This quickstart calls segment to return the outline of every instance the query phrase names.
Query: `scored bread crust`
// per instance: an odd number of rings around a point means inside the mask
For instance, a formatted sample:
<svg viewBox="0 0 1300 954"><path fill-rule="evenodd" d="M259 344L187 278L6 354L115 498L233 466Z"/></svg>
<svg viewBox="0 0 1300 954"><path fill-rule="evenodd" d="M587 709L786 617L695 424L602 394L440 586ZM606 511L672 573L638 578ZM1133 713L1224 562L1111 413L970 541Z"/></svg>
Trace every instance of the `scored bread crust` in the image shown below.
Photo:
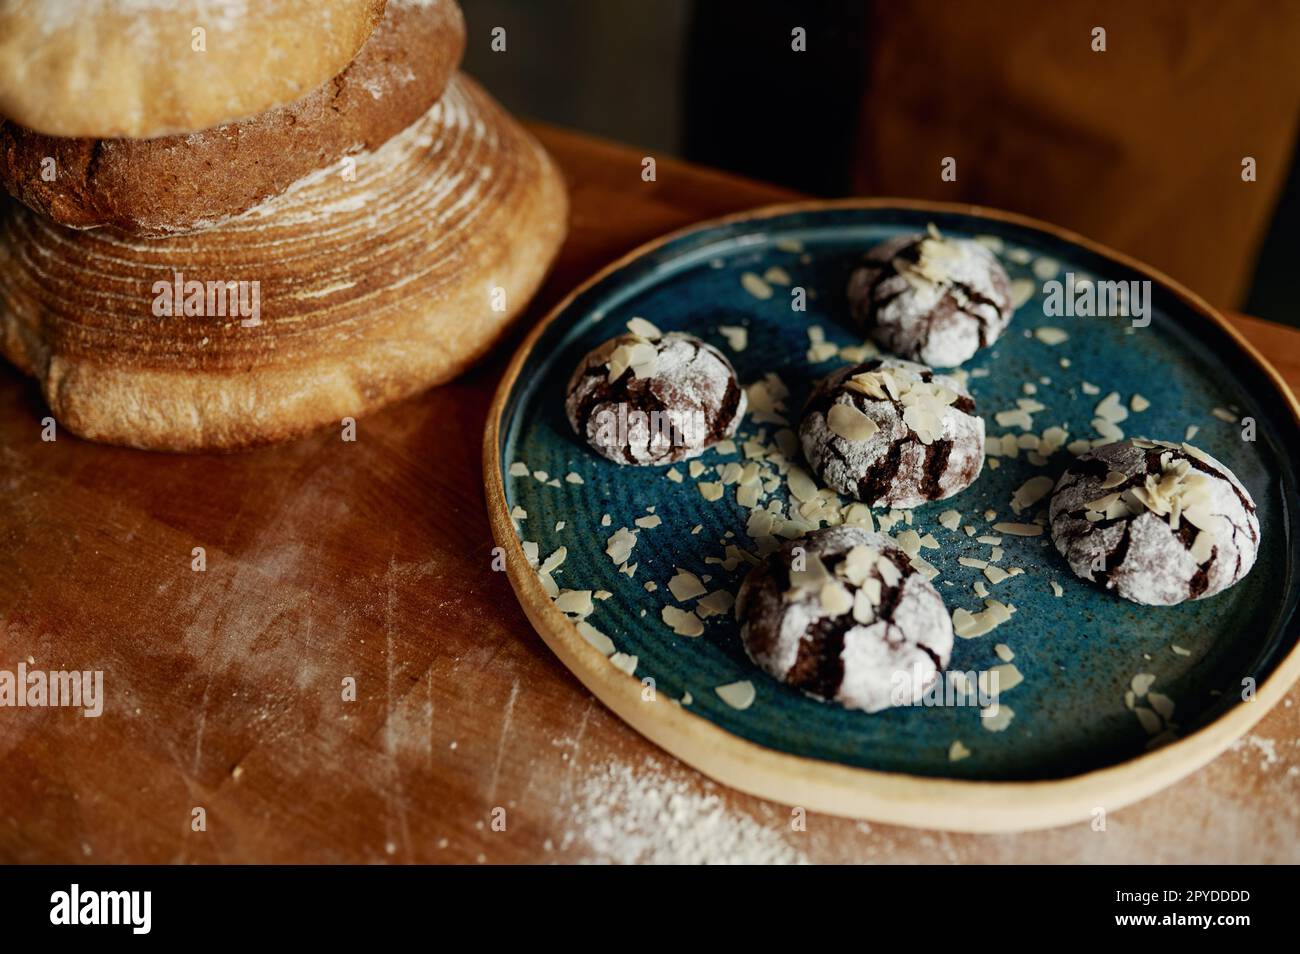
<svg viewBox="0 0 1300 954"><path fill-rule="evenodd" d="M52 137L0 119L0 180L11 195L59 223L76 228L111 226L134 235L159 236L208 229L279 193L306 174L351 153L374 149L422 116L443 92L462 55L465 37L464 20L454 0L390 0L382 21L348 68L301 99L252 117L191 134L147 139L97 139ZM52 158L54 178L47 182Z"/></svg>
<svg viewBox="0 0 1300 954"><path fill-rule="evenodd" d="M0 0L0 114L32 130L59 136L101 138L146 138L194 131L260 113L300 98L345 68L381 19L385 0L24 0Z"/></svg>
<svg viewBox="0 0 1300 954"><path fill-rule="evenodd" d="M46 221L12 200L0 219L0 344L11 362L38 378L48 404L61 425L88 439L150 449L181 451L232 449L283 440L378 408L459 374L493 344L538 287L566 232L567 196L562 179L543 148L476 85L459 74L427 114L377 151L357 157L355 182L331 169L312 174L278 197L218 229L167 239L138 239L108 230L74 231ZM187 281L260 281L261 325L245 328L239 317L154 317L155 282L170 283L178 270Z"/></svg>

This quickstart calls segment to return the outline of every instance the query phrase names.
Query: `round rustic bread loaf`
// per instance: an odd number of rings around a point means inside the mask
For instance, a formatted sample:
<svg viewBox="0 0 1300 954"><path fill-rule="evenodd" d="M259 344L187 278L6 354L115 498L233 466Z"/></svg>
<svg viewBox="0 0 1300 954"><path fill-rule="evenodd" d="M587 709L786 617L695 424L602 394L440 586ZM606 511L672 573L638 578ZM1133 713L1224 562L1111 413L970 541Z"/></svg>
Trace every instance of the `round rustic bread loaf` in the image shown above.
<svg viewBox="0 0 1300 954"><path fill-rule="evenodd" d="M161 236L210 228L281 192L304 175L354 153L375 149L423 115L442 93L464 50L464 22L455 0L390 0L381 23L346 70L303 98L261 114L192 134L148 139L71 139L36 133L12 122L0 121L0 179L11 194L39 212L75 229L112 226L134 235Z"/></svg>
<svg viewBox="0 0 1300 954"><path fill-rule="evenodd" d="M488 349L536 290L564 236L567 198L561 178L541 147L476 85L459 75L427 114L375 152L357 156L354 182L334 168L314 173L276 198L222 227L188 236L143 240L109 230L75 231L54 224L12 201L0 216L0 344L9 359L38 378L54 415L66 429L93 440L164 450L228 449L279 440L367 412L458 374ZM195 296L184 282L203 282Z"/></svg>
<svg viewBox="0 0 1300 954"><path fill-rule="evenodd" d="M93 0L0 0L0 114L32 130L59 136L102 138L144 138L201 130L297 100L345 68L379 21L385 0Z"/></svg>

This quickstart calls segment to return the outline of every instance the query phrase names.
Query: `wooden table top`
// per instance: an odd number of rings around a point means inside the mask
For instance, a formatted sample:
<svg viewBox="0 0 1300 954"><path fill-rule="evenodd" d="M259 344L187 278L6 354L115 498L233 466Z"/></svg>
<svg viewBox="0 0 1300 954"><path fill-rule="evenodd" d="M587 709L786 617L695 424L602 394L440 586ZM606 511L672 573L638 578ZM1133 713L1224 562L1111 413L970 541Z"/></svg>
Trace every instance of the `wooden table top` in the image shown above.
<svg viewBox="0 0 1300 954"><path fill-rule="evenodd" d="M654 184L641 181L641 152L555 129L534 127L567 174L572 193L572 231L551 279L496 357L462 379L361 421L355 444L328 432L289 445L225 457L156 455L88 444L69 436L42 443L39 420L47 413L34 384L0 368L0 668L103 670L106 704L99 719L68 709L0 709L0 862L516 862L728 859L917 862L1300 861L1300 691L1295 690L1241 744L1183 782L1139 804L1110 814L1104 833L1085 825L1018 835L949 835L809 815L805 831L791 830L791 809L720 788L647 742L596 702L548 651L520 611L504 573L493 572L479 461L483 421L499 374L521 331L588 274L643 241L696 220L795 197L785 191L660 158ZM1300 331L1236 315L1233 320L1300 391ZM193 547L206 548L206 571L191 570ZM356 680L355 702L342 698L348 678Z"/></svg>

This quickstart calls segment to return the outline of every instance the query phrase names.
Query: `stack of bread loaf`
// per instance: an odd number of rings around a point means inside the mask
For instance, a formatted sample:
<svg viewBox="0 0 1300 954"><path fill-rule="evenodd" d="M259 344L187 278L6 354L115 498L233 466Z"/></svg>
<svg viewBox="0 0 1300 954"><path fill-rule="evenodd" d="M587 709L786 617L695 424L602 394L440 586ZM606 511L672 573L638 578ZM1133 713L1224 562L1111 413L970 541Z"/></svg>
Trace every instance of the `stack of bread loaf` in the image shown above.
<svg viewBox="0 0 1300 954"><path fill-rule="evenodd" d="M535 291L565 234L566 196L562 181L543 149L480 88L456 71L465 43L464 22L453 0L0 0L0 175L11 197L0 211L0 346L8 359L38 380L59 424L89 439L159 450L228 449L285 439L371 410L454 376L484 352Z"/></svg>

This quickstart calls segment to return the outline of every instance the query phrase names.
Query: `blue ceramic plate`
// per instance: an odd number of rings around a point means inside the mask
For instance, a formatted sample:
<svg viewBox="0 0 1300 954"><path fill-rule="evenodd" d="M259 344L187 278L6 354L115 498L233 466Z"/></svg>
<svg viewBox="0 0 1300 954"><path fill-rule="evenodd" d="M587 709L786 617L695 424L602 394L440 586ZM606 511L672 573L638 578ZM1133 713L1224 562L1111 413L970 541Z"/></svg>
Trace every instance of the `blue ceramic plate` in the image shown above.
<svg viewBox="0 0 1300 954"><path fill-rule="evenodd" d="M575 292L525 342L498 395L485 449L490 505L521 601L545 638L597 694L647 735L712 774L753 792L837 812L950 828L1031 827L1086 814L1089 805L1131 801L1204 763L1259 718L1295 677L1297 486L1293 448L1300 444L1294 399L1273 371L1206 305L1162 276L1080 238L1016 216L961 207L862 201L780 207L701 226L653 243L604 271ZM787 412L793 427L810 386L845 360L810 358L810 331L844 347L863 343L847 316L845 280L862 251L897 233L922 231L932 222L946 235L977 238L995 248L1012 279L1034 288L1002 338L963 365L990 437L1022 430L993 420L1033 389L1033 433L1059 424L1073 440L1094 438L1095 407L1113 391L1128 408L1135 394L1150 403L1119 424L1127 435L1191 442L1230 466L1257 501L1263 548L1248 578L1217 597L1162 609L1131 604L1074 577L1047 537L1002 536L1003 565L1026 571L994 586L959 557L989 558L991 549L963 528L990 535L995 521L1029 521L1048 501L1017 517L1008 505L1014 491L1033 475L1056 477L1073 456L1063 448L1036 466L1025 452L997 459L965 493L913 510L911 528L942 544L922 554L941 572L934 582L950 608L983 609L976 581L1017 612L988 636L956 642L950 669L979 672L1002 662L994 646L1008 647L1025 681L1002 696L1015 715L1002 731L991 731L974 706L910 707L870 715L819 702L768 678L746 658L731 614L709 617L702 638L676 636L660 618L676 566L708 578L708 589L736 589L746 569L710 563L730 544L754 550L733 486L717 502L706 502L683 463L681 484L666 479L667 467L622 467L596 456L570 431L562 408L567 379L582 355L640 315L664 330L695 333L729 354L744 384L774 371L788 387ZM1123 318L1045 317L1043 282L1069 273L1081 279L1152 281L1150 325L1142 328ZM563 545L568 556L554 577L560 587L609 592L586 621L611 639L625 668L635 656L634 679L602 658L547 601L517 544L533 541L543 558ZM650 513L663 523L637 531L634 577L622 574L605 553L607 537ZM748 679L756 691L751 706L735 709L714 689ZM925 780L1030 783L1084 779L1087 788L1064 785L924 786ZM1077 795L1021 812L1015 799L1049 791ZM1012 797L1007 810L961 806L995 790ZM704 482L744 452L704 454ZM1126 696L1139 673L1154 677L1149 698ZM719 326L745 327L748 345L735 351ZM1044 325L1066 331L1068 339L1051 345L1033 333ZM735 441L778 428L746 419ZM808 290L806 312L791 309L792 285ZM1162 710L1159 726L1145 725L1134 708ZM962 530L939 525L941 512L959 510ZM1244 425L1228 418L1254 418L1254 441L1243 440ZM915 809L932 794L941 808Z"/></svg>

